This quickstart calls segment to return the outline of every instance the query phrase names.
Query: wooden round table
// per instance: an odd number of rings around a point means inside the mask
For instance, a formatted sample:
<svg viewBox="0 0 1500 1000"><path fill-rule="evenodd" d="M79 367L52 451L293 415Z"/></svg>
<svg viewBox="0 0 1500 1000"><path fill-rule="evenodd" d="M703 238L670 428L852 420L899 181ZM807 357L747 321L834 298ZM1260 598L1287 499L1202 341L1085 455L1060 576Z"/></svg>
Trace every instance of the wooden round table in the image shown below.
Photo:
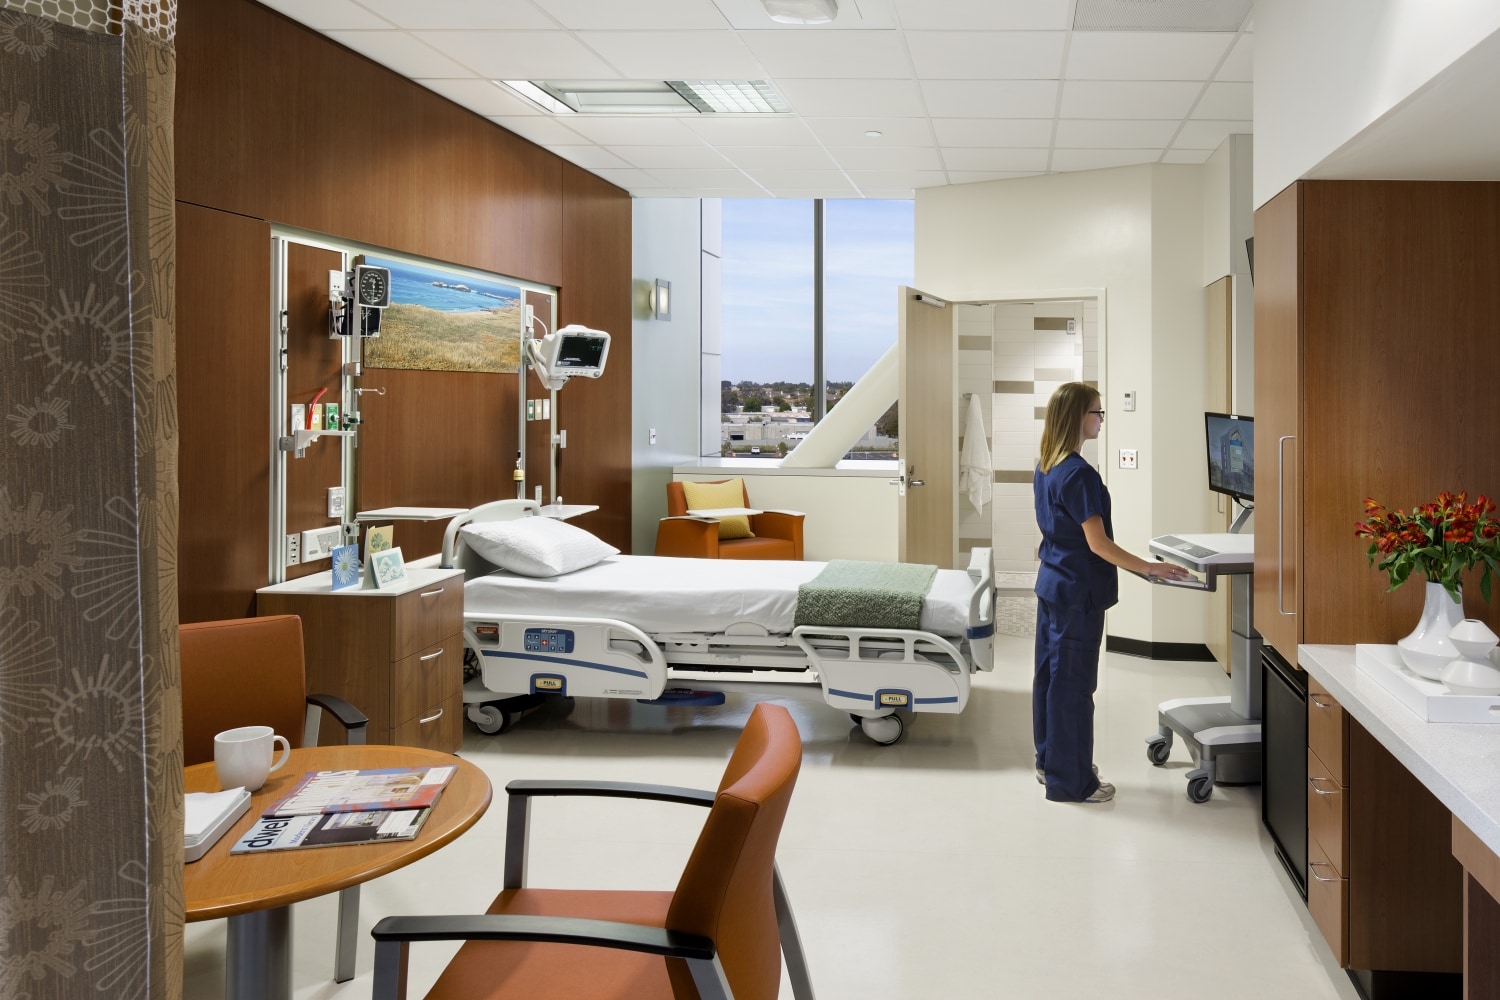
<svg viewBox="0 0 1500 1000"><path fill-rule="evenodd" d="M291 935L290 904L354 886L414 862L448 844L473 825L491 804L491 785L476 765L445 753L404 746L354 745L297 749L252 797L250 809L197 861L186 864L183 884L186 921L229 918L226 983L228 1000L291 1000ZM284 850L230 856L230 849L271 804L290 792L303 775L310 771L454 765L458 768L416 838L408 841ZM184 791L220 791L212 762L185 768Z"/></svg>

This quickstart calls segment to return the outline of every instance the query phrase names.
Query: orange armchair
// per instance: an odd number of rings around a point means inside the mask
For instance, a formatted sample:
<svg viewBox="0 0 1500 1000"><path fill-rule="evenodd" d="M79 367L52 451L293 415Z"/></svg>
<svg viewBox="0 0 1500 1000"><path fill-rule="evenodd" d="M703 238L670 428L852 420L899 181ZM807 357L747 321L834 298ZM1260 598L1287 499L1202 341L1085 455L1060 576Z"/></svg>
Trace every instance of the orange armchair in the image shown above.
<svg viewBox="0 0 1500 1000"><path fill-rule="evenodd" d="M811 1000L813 994L799 935L775 863L776 846L800 765L802 746L795 724L784 707L762 703L753 710L732 754L717 792L625 782L522 780L510 782L502 890L484 915L385 917L372 928L376 948L373 996L377 1000L404 1000L409 945L416 942L465 941L426 995L426 1000L529 1000L591 998L598 1000L776 1000L784 957L795 1000ZM601 796L661 801L709 808L702 829L674 891L531 888L527 884L527 834L532 798L539 797Z"/></svg>
<svg viewBox="0 0 1500 1000"><path fill-rule="evenodd" d="M754 537L720 540L717 520L689 515L682 482L667 482L668 517L659 521L655 555L704 558L803 560L803 514L780 511L768 511L748 517ZM751 507L746 489L744 489L744 506Z"/></svg>

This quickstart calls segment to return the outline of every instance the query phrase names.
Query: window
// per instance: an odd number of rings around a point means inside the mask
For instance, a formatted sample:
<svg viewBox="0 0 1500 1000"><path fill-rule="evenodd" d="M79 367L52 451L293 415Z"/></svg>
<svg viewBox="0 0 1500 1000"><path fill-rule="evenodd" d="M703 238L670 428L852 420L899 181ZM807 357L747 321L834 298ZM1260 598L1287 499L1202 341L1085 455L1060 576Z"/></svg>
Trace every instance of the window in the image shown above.
<svg viewBox="0 0 1500 1000"><path fill-rule="evenodd" d="M816 335L816 277L815 214L820 204L810 200L723 200L722 260L721 455L779 455L803 440L816 415L815 372L821 359L827 404L831 406L896 341L898 322L895 288L913 281L914 207L911 201L831 200L820 203L824 213L822 260L823 329L821 343ZM856 445L850 457L892 457L895 448L893 422L882 418Z"/></svg>

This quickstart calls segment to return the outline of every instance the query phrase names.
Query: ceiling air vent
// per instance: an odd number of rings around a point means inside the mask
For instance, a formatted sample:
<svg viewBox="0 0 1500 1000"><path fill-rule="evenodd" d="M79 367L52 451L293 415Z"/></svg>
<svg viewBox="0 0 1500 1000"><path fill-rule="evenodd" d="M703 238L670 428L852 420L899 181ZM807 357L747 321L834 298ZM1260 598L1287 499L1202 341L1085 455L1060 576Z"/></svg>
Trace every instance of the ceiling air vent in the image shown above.
<svg viewBox="0 0 1500 1000"><path fill-rule="evenodd" d="M1073 28L1082 31L1231 32L1240 30L1249 16L1253 0L1077 0Z"/></svg>

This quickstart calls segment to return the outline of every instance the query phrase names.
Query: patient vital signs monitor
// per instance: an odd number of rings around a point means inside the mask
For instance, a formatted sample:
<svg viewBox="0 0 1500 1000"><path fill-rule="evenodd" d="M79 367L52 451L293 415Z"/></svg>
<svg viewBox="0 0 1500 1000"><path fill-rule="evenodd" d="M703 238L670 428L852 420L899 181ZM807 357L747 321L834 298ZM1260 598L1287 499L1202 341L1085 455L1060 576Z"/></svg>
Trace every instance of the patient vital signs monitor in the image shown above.
<svg viewBox="0 0 1500 1000"><path fill-rule="evenodd" d="M607 361L610 339L609 333L574 324L566 326L554 333L550 333L538 339L527 338L526 343L530 360L538 376L550 390L560 389L570 377L598 378L602 376Z"/></svg>
<svg viewBox="0 0 1500 1000"><path fill-rule="evenodd" d="M1249 417L1209 412L1205 414L1207 454L1208 484L1210 490L1247 502L1253 501L1254 487L1254 452L1253 419Z"/></svg>

